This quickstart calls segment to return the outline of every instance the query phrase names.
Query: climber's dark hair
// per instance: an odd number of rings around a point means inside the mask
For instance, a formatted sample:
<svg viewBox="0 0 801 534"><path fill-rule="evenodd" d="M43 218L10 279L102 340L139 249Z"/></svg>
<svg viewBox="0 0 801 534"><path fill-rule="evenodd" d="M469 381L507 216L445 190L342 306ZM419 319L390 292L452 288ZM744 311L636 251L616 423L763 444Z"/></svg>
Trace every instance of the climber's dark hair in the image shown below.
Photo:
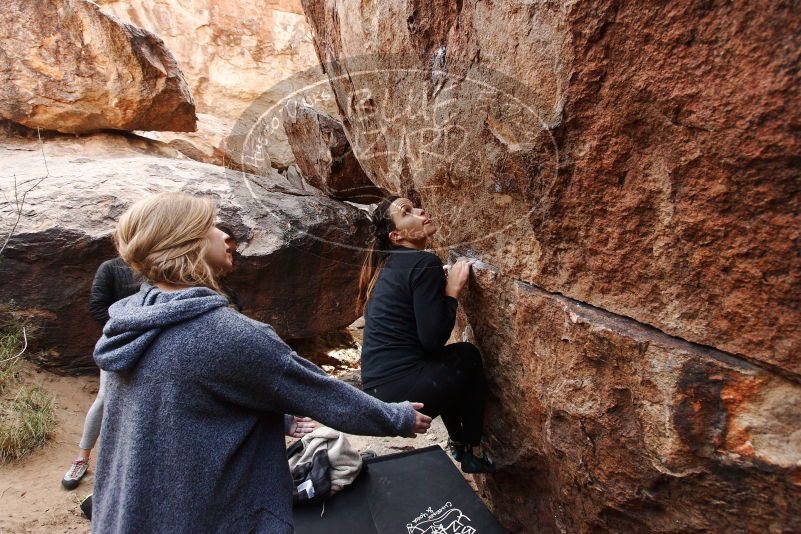
<svg viewBox="0 0 801 534"><path fill-rule="evenodd" d="M388 234L395 229L390 213L390 207L400 196L388 196L379 203L371 215L371 233L368 252L362 267L359 283L359 289L356 308L358 313L362 313L385 262L392 248L392 244Z"/></svg>

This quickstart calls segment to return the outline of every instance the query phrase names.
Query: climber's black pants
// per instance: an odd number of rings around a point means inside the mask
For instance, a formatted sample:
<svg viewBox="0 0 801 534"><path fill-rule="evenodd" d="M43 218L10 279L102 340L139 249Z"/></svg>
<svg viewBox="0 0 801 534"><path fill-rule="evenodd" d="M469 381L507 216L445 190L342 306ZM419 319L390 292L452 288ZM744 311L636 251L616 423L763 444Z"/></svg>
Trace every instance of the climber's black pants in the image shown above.
<svg viewBox="0 0 801 534"><path fill-rule="evenodd" d="M425 403L421 412L433 418L441 415L451 439L469 445L479 445L482 434L484 411L484 405L487 389L480 352L472 343L455 343L446 346L436 353L428 356L423 361L420 370L388 383L365 389L367 393L386 402L412 401Z"/></svg>

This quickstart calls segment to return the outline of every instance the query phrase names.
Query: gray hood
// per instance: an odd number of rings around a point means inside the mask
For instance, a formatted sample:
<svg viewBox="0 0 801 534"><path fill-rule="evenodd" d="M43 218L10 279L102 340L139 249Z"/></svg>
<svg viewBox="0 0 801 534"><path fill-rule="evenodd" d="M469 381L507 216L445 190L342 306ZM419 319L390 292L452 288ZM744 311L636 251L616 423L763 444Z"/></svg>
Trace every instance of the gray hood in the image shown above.
<svg viewBox="0 0 801 534"><path fill-rule="evenodd" d="M166 328L193 318L229 304L228 300L209 288L203 287L195 287L173 292L166 292L148 284L143 284L139 292L115 303L109 309L110 318L103 329L103 335L96 345L93 359L102 370L115 372L131 370L159 334Z"/></svg>

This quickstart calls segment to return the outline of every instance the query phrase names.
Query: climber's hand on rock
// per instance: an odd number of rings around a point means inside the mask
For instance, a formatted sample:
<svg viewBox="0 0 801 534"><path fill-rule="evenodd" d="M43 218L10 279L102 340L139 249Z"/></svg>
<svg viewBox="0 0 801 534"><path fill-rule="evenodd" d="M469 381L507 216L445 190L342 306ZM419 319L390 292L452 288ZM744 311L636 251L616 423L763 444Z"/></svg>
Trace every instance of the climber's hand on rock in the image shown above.
<svg viewBox="0 0 801 534"><path fill-rule="evenodd" d="M471 267L475 262L475 260L463 258L454 263L450 268L447 276L446 295L457 298L460 292L466 284L468 280Z"/></svg>
<svg viewBox="0 0 801 534"><path fill-rule="evenodd" d="M413 402L412 405L415 411L415 423L413 429L413 435L409 437L414 437L418 434L422 433L426 433L431 424L432 418L418 411L424 407L423 403L419 403Z"/></svg>

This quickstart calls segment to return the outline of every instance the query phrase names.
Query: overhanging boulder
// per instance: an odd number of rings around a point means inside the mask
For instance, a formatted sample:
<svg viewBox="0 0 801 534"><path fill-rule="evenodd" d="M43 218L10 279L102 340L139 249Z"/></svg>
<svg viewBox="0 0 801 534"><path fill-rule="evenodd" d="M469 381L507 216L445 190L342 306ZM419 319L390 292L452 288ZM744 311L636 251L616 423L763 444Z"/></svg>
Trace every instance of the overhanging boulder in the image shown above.
<svg viewBox="0 0 801 534"><path fill-rule="evenodd" d="M300 105L290 100L285 107L282 114L284 128L296 162L303 176L310 184L330 197L365 204L379 201L386 193L371 181L360 165L346 137L341 123L328 114L308 106Z"/></svg>
<svg viewBox="0 0 801 534"><path fill-rule="evenodd" d="M47 349L40 363L68 371L80 371L93 367L92 350L101 329L88 318L89 287L99 263L114 256L111 234L116 220L131 203L146 195L162 191L178 191L214 197L218 203L221 221L238 238L237 270L226 281L240 297L245 314L271 324L282 337L293 338L309 337L349 325L358 315L355 310L357 280L369 224L365 213L344 203L295 189L275 171L270 176L255 176L189 160L163 157L168 147L148 140L131 141L122 137L102 134L79 139L48 139L44 145L49 176L27 195L19 224L0 261L0 294L5 305L12 301L23 312L38 318L42 328L35 349ZM45 174L44 161L36 140L6 140L0 151L5 165L1 183L7 198L0 200L0 234L5 238L15 219L13 176L22 192Z"/></svg>
<svg viewBox="0 0 801 534"><path fill-rule="evenodd" d="M11 0L3 4L0 20L0 117L33 128L37 127L67 133L81 133L105 129L195 131L195 105L186 81L174 58L159 37L147 31L122 22L102 12L95 3L83 0L56 0L45 2Z"/></svg>

